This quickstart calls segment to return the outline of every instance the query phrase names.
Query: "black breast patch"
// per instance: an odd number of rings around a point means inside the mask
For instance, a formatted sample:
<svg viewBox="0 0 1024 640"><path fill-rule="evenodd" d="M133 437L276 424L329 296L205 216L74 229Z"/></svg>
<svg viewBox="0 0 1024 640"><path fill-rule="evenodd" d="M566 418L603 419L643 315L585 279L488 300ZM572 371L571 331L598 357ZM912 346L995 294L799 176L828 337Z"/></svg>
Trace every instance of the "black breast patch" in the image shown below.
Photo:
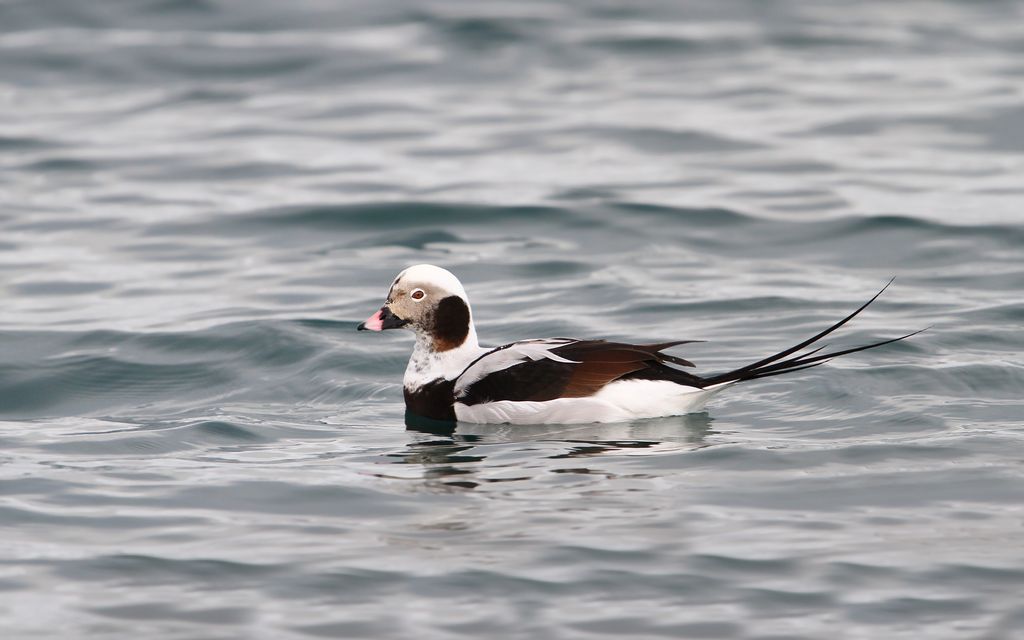
<svg viewBox="0 0 1024 640"><path fill-rule="evenodd" d="M435 420L456 421L453 404L454 400L453 393L454 381L440 379L423 385L415 390L404 389L404 394L407 411L419 416Z"/></svg>

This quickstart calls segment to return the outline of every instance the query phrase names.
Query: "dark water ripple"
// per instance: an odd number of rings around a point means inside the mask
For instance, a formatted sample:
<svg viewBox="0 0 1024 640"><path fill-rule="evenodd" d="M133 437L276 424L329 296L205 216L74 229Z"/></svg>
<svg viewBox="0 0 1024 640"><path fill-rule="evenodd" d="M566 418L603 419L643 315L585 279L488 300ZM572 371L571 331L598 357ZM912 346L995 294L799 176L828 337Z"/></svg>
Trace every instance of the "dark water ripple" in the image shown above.
<svg viewBox="0 0 1024 640"><path fill-rule="evenodd" d="M0 625L6 638L788 638L1016 638L1024 634L1024 547L1021 543L1024 353L1024 127L1024 11L1014 2L799 3L715 2L554 3L365 1L102 0L90 2L0 1L0 351ZM406 336L355 334L397 270L420 261L456 270L471 292L482 338L491 343L544 335L707 340L684 349L703 371L723 370L791 344L846 313L896 275L894 286L833 344L847 345L932 327L911 341L732 390L702 414L627 424L523 427L460 425L455 432L404 419L400 381L410 343Z"/></svg>

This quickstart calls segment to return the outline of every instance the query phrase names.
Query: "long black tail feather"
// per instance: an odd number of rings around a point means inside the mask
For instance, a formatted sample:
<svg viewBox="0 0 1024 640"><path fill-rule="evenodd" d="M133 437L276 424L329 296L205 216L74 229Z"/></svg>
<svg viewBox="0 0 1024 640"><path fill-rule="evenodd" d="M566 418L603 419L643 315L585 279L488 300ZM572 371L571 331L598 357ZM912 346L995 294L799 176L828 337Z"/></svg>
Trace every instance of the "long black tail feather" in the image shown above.
<svg viewBox="0 0 1024 640"><path fill-rule="evenodd" d="M880 296L893 283L894 277L875 295L848 316L812 337L790 348L748 365L728 372L703 378L703 387L729 382L756 379L793 372L818 366L833 358L886 345L906 339L924 331L923 329L898 337L877 342L832 352L820 353L827 345L822 346L800 355L789 357L839 329L859 314Z"/></svg>

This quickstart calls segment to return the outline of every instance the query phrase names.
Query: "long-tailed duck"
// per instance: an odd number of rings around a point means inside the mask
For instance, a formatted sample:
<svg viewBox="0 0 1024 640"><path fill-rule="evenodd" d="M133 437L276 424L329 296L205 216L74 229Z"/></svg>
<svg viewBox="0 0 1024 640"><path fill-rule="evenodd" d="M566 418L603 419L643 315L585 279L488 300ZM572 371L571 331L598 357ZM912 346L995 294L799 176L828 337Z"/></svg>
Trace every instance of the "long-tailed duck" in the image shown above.
<svg viewBox="0 0 1024 640"><path fill-rule="evenodd" d="M701 377L669 365L693 367L690 361L663 352L668 348L694 341L685 340L652 344L640 344L558 338L524 340L493 348L480 347L466 292L458 279L448 270L423 263L402 271L392 284L384 306L357 327L361 330L379 331L403 327L413 331L417 340L404 376L404 394L407 410L417 416L438 420L479 423L558 424L623 421L699 412L711 396L734 383L806 369L823 363L827 359L896 342L917 333L823 354L821 347L802 354L795 354L847 323L876 299L888 285L848 316L818 334L790 348L753 363L725 373Z"/></svg>

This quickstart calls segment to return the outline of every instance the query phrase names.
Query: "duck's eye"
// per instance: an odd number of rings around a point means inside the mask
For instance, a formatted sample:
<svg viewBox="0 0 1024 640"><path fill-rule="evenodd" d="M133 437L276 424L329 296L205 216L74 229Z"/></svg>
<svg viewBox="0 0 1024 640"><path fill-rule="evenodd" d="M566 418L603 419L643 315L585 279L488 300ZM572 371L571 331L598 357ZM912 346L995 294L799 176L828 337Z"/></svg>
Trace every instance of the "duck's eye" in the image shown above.
<svg viewBox="0 0 1024 640"><path fill-rule="evenodd" d="M425 292L419 289L415 289L410 295L414 300L422 300L425 296Z"/></svg>

